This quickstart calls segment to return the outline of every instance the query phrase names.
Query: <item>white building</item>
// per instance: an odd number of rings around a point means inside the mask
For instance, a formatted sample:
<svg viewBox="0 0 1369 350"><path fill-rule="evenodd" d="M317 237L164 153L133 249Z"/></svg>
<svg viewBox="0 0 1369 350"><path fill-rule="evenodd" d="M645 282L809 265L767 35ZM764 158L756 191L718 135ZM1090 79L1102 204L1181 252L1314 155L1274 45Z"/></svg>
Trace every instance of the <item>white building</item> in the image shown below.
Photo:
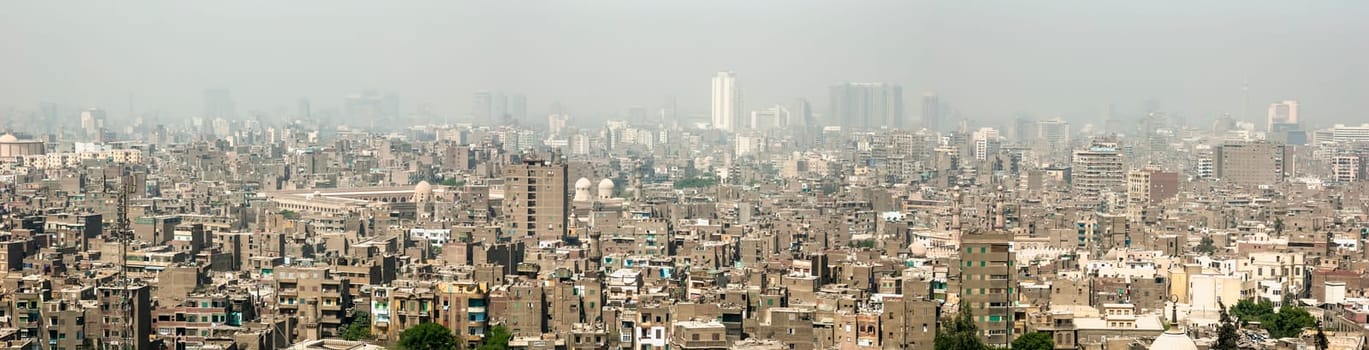
<svg viewBox="0 0 1369 350"><path fill-rule="evenodd" d="M1349 126L1342 124L1336 124L1332 129L1332 140L1337 143L1343 143L1362 142L1369 141L1369 124L1362 124L1358 126Z"/></svg>
<svg viewBox="0 0 1369 350"><path fill-rule="evenodd" d="M1001 142L998 130L986 127L975 131L972 136L974 144L974 157L978 160L986 160L989 154L996 153Z"/></svg>
<svg viewBox="0 0 1369 350"><path fill-rule="evenodd" d="M1267 126L1267 130L1273 131L1273 124L1292 124L1298 122L1298 101L1287 100L1271 104L1268 111Z"/></svg>
<svg viewBox="0 0 1369 350"><path fill-rule="evenodd" d="M740 135L736 137L735 152L735 156L744 156L758 153L763 149L764 139L762 136L754 135Z"/></svg>
<svg viewBox="0 0 1369 350"><path fill-rule="evenodd" d="M741 102L741 94L736 85L734 72L720 72L712 79L712 127L724 131L735 131L737 120L742 114Z"/></svg>
<svg viewBox="0 0 1369 350"><path fill-rule="evenodd" d="M1331 158L1331 174L1333 182L1352 182L1356 181L1360 166L1360 158L1356 155L1347 154L1343 155L1337 155Z"/></svg>
<svg viewBox="0 0 1369 350"><path fill-rule="evenodd" d="M790 113L784 106L776 105L765 109L752 111L747 125L754 130L764 130L784 128L790 126Z"/></svg>

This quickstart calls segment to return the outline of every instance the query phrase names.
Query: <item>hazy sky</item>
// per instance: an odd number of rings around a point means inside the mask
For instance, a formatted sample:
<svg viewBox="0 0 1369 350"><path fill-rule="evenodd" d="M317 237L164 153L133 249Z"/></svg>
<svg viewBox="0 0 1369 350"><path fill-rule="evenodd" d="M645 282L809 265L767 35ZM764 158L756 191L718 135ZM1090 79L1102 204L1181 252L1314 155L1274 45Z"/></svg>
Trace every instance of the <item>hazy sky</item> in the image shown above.
<svg viewBox="0 0 1369 350"><path fill-rule="evenodd" d="M667 96L676 96L682 111L701 115L707 110L711 74L722 69L737 72L748 110L803 97L825 112L827 85L842 81L889 81L904 85L912 118L918 115L921 92L934 89L967 117L988 120L1005 118L1019 112L1081 120L1102 115L1111 102L1124 112L1138 111L1143 100L1154 97L1164 109L1198 120L1240 110L1242 82L1250 82L1250 118L1262 118L1267 104L1277 99L1300 99L1304 119L1320 124L1369 120L1369 1L777 1L484 1L180 1L92 2L7 1L0 5L0 107L31 109L41 101L108 108L112 115L126 114L130 93L141 110L160 109L164 115L189 116L201 111L204 88L229 87L241 111L292 109L300 96L312 99L316 109L338 106L344 95L370 88L398 91L405 111L425 102L444 114L467 114L474 90L523 91L528 97L530 114L541 115L555 99L579 114L618 113L631 106L658 107Z"/></svg>

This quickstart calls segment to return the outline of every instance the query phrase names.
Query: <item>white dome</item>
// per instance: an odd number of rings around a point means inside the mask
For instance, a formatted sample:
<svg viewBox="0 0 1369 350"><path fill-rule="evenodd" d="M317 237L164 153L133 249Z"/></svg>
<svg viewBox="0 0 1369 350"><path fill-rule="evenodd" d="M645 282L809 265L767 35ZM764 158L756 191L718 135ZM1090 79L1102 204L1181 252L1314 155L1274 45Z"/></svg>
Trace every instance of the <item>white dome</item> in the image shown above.
<svg viewBox="0 0 1369 350"><path fill-rule="evenodd" d="M415 186L413 198L415 202L425 202L431 199L433 191L431 184L426 181L422 181Z"/></svg>
<svg viewBox="0 0 1369 350"><path fill-rule="evenodd" d="M614 192L615 185L612 180L606 178L600 181L598 185L598 197L601 199L606 199L611 198Z"/></svg>
<svg viewBox="0 0 1369 350"><path fill-rule="evenodd" d="M1194 341L1190 338L1181 330L1177 327L1173 327L1155 339L1155 341L1147 348L1151 350L1197 350L1198 348Z"/></svg>
<svg viewBox="0 0 1369 350"><path fill-rule="evenodd" d="M590 192L592 182L586 178L581 178L576 181L574 188L574 194L573 201L583 202L592 200Z"/></svg>
<svg viewBox="0 0 1369 350"><path fill-rule="evenodd" d="M4 135L0 135L0 142L10 143L19 141L17 137L11 134L6 134Z"/></svg>
<svg viewBox="0 0 1369 350"><path fill-rule="evenodd" d="M912 256L920 258L926 257L928 250L927 244L920 240L914 242L909 246L909 250Z"/></svg>

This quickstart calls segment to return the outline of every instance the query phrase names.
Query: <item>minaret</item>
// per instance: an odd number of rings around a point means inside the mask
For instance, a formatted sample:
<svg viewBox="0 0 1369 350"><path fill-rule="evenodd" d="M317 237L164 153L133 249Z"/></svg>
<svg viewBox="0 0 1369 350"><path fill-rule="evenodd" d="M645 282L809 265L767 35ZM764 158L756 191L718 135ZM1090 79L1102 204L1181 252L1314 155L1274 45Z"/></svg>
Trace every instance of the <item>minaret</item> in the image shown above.
<svg viewBox="0 0 1369 350"><path fill-rule="evenodd" d="M1003 194L1003 187L998 185L998 191L995 196L995 202L994 206L995 214L993 229L996 230L1002 230L1006 229L1006 222L1004 205Z"/></svg>
<svg viewBox="0 0 1369 350"><path fill-rule="evenodd" d="M960 208L961 195L959 191L959 186L956 186L952 195L953 198L952 203L952 215L951 228L958 231L962 228L961 219L961 206Z"/></svg>

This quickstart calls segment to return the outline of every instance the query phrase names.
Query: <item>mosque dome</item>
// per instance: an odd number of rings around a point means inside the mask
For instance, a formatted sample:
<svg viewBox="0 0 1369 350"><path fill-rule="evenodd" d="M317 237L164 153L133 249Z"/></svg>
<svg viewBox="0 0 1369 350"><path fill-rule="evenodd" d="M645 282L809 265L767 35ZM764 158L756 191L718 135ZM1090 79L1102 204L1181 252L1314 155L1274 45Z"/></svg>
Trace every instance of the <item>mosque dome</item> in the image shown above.
<svg viewBox="0 0 1369 350"><path fill-rule="evenodd" d="M431 184L426 181L421 181L415 186L414 193L414 200L417 202L423 202L428 200L432 198L432 194L433 192Z"/></svg>
<svg viewBox="0 0 1369 350"><path fill-rule="evenodd" d="M605 178L599 182L598 187L598 195L600 199L606 199L611 198L614 192L615 185L613 181L609 179Z"/></svg>
<svg viewBox="0 0 1369 350"><path fill-rule="evenodd" d="M574 201L588 201L592 200L590 192L592 185L591 180L585 178L581 178L575 182L574 189Z"/></svg>
<svg viewBox="0 0 1369 350"><path fill-rule="evenodd" d="M29 155L41 155L45 153L45 145L42 141L36 140L22 140L10 133L0 135L0 158L18 157Z"/></svg>
<svg viewBox="0 0 1369 350"><path fill-rule="evenodd" d="M1162 334L1147 348L1151 350L1197 350L1198 348L1195 342L1190 338L1181 330L1177 327L1173 327Z"/></svg>
<svg viewBox="0 0 1369 350"><path fill-rule="evenodd" d="M920 258L926 257L928 250L926 243L920 240L914 242L909 246L909 250L912 256Z"/></svg>

